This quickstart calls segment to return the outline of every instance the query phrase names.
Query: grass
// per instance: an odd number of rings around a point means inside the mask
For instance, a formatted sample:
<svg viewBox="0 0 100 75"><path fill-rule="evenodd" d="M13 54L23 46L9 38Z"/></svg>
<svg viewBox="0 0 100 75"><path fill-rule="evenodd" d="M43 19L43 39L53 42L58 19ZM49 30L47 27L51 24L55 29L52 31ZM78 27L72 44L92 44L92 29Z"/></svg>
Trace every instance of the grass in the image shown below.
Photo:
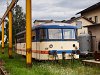
<svg viewBox="0 0 100 75"><path fill-rule="evenodd" d="M1 54L1 51L0 54L0 58L1 58L3 59L5 63L4 65L7 71L10 72L10 75L100 75L100 71L99 68L86 66L82 65L80 61L76 60L78 61L75 60L74 62L68 61L70 60L65 61L65 62L62 66L62 64L60 64L52 62L39 62L33 61L33 64L32 69L27 69L26 67L26 63L25 58L22 57L22 56L15 53L13 53L14 59L9 59L8 56L7 51L7 47L5 50L5 54ZM61 61L59 62L61 63Z"/></svg>

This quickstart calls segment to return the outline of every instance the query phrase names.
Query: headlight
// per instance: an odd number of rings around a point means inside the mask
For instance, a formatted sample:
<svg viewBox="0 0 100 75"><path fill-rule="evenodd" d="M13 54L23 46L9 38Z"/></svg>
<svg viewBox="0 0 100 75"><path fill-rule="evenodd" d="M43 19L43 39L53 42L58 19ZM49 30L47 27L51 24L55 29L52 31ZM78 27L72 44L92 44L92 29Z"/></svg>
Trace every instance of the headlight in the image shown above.
<svg viewBox="0 0 100 75"><path fill-rule="evenodd" d="M49 48L53 48L53 45L51 44L50 43Z"/></svg>

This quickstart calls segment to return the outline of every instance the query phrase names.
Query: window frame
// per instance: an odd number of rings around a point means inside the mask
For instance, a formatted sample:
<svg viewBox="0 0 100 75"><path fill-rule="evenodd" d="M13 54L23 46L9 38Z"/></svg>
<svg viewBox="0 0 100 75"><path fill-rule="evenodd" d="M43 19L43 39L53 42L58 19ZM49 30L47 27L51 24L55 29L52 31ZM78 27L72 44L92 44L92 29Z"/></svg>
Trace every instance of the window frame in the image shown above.
<svg viewBox="0 0 100 75"><path fill-rule="evenodd" d="M62 40L63 38L63 33L61 28L61 34L62 32L61 37L61 39L49 39L49 28L48 30L48 39L51 40ZM53 28L56 29L58 28ZM59 27L58 29L60 29Z"/></svg>
<svg viewBox="0 0 100 75"><path fill-rule="evenodd" d="M75 29L67 29L68 30L73 30L74 32L74 39L70 38L72 39L69 40L73 39L72 40L76 39L76 33ZM64 40L68 40L70 39L65 39L64 36L64 31L65 29L61 29L63 30L63 38Z"/></svg>
<svg viewBox="0 0 100 75"><path fill-rule="evenodd" d="M77 40L77 30L76 29L73 30L75 31L75 39L64 39L64 33L63 33L63 29L66 29L66 28L58 28L58 29L61 29L62 32L62 39L49 39L49 33L48 33L48 41L76 41ZM67 28L67 29L71 29L71 28ZM57 29L57 28L54 28ZM72 29L73 29L73 28Z"/></svg>
<svg viewBox="0 0 100 75"><path fill-rule="evenodd" d="M98 23L98 16L94 16L95 18L95 23Z"/></svg>
<svg viewBox="0 0 100 75"><path fill-rule="evenodd" d="M26 37L25 33L23 33L16 36L18 37L16 39L18 40L15 42L20 43L25 43L26 41L25 37L26 39L25 35Z"/></svg>
<svg viewBox="0 0 100 75"><path fill-rule="evenodd" d="M43 28L38 29L34 30L36 31L36 40L34 41L41 41L39 42L46 41L48 40L48 33L47 29ZM45 39L41 39L40 36L40 31L41 29L45 30L46 34L44 35L46 35Z"/></svg>
<svg viewBox="0 0 100 75"><path fill-rule="evenodd" d="M76 26L79 28L77 29L82 29L82 21L77 21L76 22ZM81 24L81 27L79 27L80 25L78 23L80 22Z"/></svg>
<svg viewBox="0 0 100 75"><path fill-rule="evenodd" d="M40 30L40 29L35 29L36 33L36 40L32 41L33 42L37 42L50 41L76 41L77 39L77 29L71 28L41 28L41 29L45 29L46 31L46 39L40 39L40 35L39 37L40 33L39 34ZM49 39L49 34L48 29L61 29L62 35L62 39ZM74 29L75 33L75 39L64 39L63 33L63 29Z"/></svg>

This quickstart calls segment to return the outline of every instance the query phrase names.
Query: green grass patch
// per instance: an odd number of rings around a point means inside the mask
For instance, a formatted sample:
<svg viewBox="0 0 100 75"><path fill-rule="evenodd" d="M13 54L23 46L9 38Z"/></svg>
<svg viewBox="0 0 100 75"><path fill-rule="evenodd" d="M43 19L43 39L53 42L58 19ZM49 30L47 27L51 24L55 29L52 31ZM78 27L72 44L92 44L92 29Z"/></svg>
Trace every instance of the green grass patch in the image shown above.
<svg viewBox="0 0 100 75"><path fill-rule="evenodd" d="M26 62L25 58L24 58L20 55L19 55L14 52L13 53L14 59L9 59L8 56L8 51L7 53L8 49L6 47L5 49L5 54L1 54L1 51L0 54L0 58L1 58L3 59L5 63L4 65L7 71L10 72L10 75L100 75L100 71L99 68L86 66L82 65L80 61L76 60L73 62L69 61L71 60L67 60L62 64L61 65L62 61L61 60L59 65L59 63L49 62L39 62L33 61L33 64L32 69L30 69L26 68Z"/></svg>

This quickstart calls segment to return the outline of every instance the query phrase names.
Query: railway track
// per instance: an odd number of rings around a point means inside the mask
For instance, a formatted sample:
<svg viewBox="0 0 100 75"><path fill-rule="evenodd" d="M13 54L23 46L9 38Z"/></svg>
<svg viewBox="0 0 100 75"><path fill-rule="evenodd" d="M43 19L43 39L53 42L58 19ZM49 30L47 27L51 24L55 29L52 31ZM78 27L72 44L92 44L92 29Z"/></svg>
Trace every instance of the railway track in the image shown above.
<svg viewBox="0 0 100 75"><path fill-rule="evenodd" d="M0 61L0 75L10 75L6 70L4 66L3 67L4 63L4 62L1 58Z"/></svg>
<svg viewBox="0 0 100 75"><path fill-rule="evenodd" d="M9 74L4 68L4 66L0 66L0 75L9 75Z"/></svg>

